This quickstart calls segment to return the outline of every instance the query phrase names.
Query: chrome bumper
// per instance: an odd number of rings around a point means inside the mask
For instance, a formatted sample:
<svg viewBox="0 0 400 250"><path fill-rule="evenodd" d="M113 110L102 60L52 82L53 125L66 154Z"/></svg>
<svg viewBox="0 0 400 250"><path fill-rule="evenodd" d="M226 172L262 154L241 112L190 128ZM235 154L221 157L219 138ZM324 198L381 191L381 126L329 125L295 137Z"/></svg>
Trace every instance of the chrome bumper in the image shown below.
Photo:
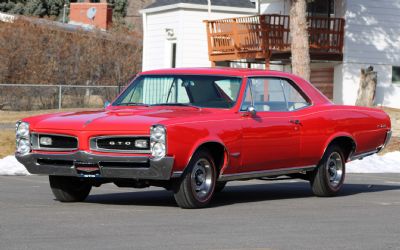
<svg viewBox="0 0 400 250"><path fill-rule="evenodd" d="M388 143L389 143L392 136L392 131L390 130L391 131L387 131L387 134L385 139L384 146L382 147L386 147Z"/></svg>
<svg viewBox="0 0 400 250"><path fill-rule="evenodd" d="M83 151L80 151L69 154L51 154L33 153L25 155L16 155L17 160L25 166L31 174L87 177L121 178L153 180L170 180L174 161L174 157L165 157L159 160L152 160L151 158L143 156L110 156L93 154ZM76 164L93 164L99 167L99 174L94 175L82 173L76 169Z"/></svg>
<svg viewBox="0 0 400 250"><path fill-rule="evenodd" d="M382 151L388 144L389 143L392 136L392 131L390 130L388 131L387 132L386 137L384 143L378 150L378 152Z"/></svg>

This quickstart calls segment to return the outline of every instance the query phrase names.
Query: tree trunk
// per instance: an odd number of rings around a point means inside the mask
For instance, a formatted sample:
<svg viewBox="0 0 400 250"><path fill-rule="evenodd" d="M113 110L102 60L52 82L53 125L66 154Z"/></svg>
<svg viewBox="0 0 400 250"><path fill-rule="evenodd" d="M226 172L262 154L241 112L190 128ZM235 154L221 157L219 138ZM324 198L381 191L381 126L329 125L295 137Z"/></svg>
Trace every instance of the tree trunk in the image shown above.
<svg viewBox="0 0 400 250"><path fill-rule="evenodd" d="M358 92L358 97L356 103L357 106L365 106L370 107L374 105L375 94L376 90L377 82L377 72L373 71L373 67L370 67L366 69L361 69L360 86Z"/></svg>
<svg viewBox="0 0 400 250"><path fill-rule="evenodd" d="M310 79L310 59L309 50L308 27L306 15L306 0L291 0L290 17L290 30L291 38L292 70L293 74L297 75L309 81Z"/></svg>

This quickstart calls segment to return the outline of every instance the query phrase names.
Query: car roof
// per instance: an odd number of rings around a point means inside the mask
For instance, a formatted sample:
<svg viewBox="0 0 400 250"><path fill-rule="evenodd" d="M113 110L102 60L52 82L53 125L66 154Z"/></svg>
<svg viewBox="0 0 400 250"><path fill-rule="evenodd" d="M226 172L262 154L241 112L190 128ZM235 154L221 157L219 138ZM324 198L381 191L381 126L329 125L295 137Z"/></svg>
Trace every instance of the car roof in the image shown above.
<svg viewBox="0 0 400 250"><path fill-rule="evenodd" d="M216 67L214 68L181 68L163 69L147 71L139 74L140 75L216 75L221 76L242 77L263 76L280 77L290 79L294 81L299 88L301 88L314 103L315 104L332 104L330 100L326 97L310 83L299 77L293 74L280 71L268 70L257 69L235 68Z"/></svg>
<svg viewBox="0 0 400 250"><path fill-rule="evenodd" d="M270 70L256 69L238 68L234 68L216 67L214 68L177 68L163 69L146 71L141 73L140 75L166 75L177 74L200 75L213 75L236 76L241 77L250 76L266 76L270 75L279 76L290 76L293 75L285 72Z"/></svg>

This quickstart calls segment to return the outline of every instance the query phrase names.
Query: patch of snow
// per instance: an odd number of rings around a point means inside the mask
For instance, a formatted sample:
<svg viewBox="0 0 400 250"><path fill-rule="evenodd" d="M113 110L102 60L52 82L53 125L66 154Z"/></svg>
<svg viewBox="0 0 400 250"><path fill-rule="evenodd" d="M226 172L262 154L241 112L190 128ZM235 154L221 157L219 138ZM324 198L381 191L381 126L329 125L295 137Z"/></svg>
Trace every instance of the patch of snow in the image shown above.
<svg viewBox="0 0 400 250"><path fill-rule="evenodd" d="M0 175L4 175L8 176L13 175L23 176L26 175L30 175L30 174L22 164L18 162L15 156L8 156L0 160Z"/></svg>
<svg viewBox="0 0 400 250"><path fill-rule="evenodd" d="M347 169L346 170L347 173L400 173L400 151L393 151L395 152L390 152L382 156L375 154L371 156L366 157L361 160L357 160L350 162L346 164Z"/></svg>

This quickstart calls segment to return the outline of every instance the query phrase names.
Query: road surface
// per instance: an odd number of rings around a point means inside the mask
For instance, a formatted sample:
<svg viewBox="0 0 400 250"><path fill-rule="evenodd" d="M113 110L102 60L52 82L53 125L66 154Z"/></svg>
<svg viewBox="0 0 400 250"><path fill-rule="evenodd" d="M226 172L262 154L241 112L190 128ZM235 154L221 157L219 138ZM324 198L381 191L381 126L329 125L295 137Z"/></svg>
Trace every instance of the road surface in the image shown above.
<svg viewBox="0 0 400 250"><path fill-rule="evenodd" d="M122 189L110 184L95 189L84 203L60 203L54 199L50 190L47 177L40 176L10 177L0 176L0 249L236 249L400 249L400 174L348 174L343 192L339 197L329 198L318 198L313 196L308 183L303 181L284 181L274 182L257 180L253 181L229 183L226 189L215 197L210 208L195 210L184 210L177 207L171 193L158 188L138 189Z"/></svg>

